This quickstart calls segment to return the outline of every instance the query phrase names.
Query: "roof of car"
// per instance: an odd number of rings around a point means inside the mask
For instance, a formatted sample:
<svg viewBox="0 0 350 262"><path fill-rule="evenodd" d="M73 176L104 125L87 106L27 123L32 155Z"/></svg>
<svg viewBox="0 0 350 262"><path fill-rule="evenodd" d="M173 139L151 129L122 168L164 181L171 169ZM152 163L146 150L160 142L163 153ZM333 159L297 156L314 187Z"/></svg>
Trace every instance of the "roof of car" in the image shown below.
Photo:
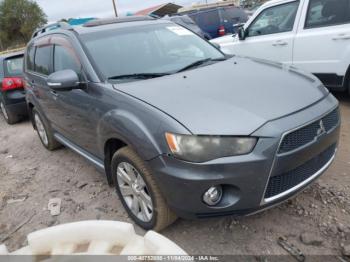
<svg viewBox="0 0 350 262"><path fill-rule="evenodd" d="M156 19L149 17L139 17L134 17L117 18L109 19L101 19L92 21L79 27L74 27L74 31L75 31L79 34L83 34L88 33L117 28L124 28L137 26L157 24L171 23L173 22L161 19Z"/></svg>
<svg viewBox="0 0 350 262"><path fill-rule="evenodd" d="M0 59L6 59L12 57L19 56L24 54L24 50L19 51L11 52L11 51L6 53L0 54Z"/></svg>
<svg viewBox="0 0 350 262"><path fill-rule="evenodd" d="M40 36L53 33L57 30L68 30L77 32L79 34L83 34L105 30L116 28L120 28L136 26L150 24L173 23L171 22L153 18L149 16L132 16L128 17L114 18L100 19L96 19L88 22L80 26L71 26L67 23L63 22L60 22L48 25L35 31L32 37L32 39Z"/></svg>
<svg viewBox="0 0 350 262"><path fill-rule="evenodd" d="M92 27L110 24L123 23L128 22L145 21L154 20L156 19L149 16L129 16L127 17L113 18L97 19L90 21L84 24L83 27Z"/></svg>

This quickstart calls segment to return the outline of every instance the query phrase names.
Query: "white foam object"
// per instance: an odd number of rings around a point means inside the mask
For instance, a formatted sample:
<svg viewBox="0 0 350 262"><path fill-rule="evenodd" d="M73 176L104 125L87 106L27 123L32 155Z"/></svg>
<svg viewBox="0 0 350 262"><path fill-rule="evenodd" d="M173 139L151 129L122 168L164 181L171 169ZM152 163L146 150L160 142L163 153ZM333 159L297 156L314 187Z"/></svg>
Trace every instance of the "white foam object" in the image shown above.
<svg viewBox="0 0 350 262"><path fill-rule="evenodd" d="M137 235L132 224L115 221L99 221L83 221L60 225L44 229L31 233L27 236L28 246L22 248L16 251L9 253L5 245L0 245L0 255L52 255L85 254L102 255L110 254L117 255L187 255L186 252L173 242L161 235L153 231L147 232L144 237Z"/></svg>

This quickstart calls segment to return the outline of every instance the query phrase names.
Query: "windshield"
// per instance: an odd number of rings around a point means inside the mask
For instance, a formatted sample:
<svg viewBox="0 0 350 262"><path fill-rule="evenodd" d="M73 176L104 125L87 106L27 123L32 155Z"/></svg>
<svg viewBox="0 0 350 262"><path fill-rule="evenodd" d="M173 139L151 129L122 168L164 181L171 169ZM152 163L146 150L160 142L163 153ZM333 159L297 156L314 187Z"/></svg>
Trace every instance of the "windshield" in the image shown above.
<svg viewBox="0 0 350 262"><path fill-rule="evenodd" d="M9 58L4 61L5 74L8 76L18 76L22 75L23 61L23 57L21 56L22 57Z"/></svg>
<svg viewBox="0 0 350 262"><path fill-rule="evenodd" d="M200 60L217 60L224 59L224 55L210 44L192 32L178 25L166 24L148 25L144 26L121 28L82 35L82 39L99 69L103 73L106 78L115 78L119 76L142 74L169 74L177 72L186 67Z"/></svg>

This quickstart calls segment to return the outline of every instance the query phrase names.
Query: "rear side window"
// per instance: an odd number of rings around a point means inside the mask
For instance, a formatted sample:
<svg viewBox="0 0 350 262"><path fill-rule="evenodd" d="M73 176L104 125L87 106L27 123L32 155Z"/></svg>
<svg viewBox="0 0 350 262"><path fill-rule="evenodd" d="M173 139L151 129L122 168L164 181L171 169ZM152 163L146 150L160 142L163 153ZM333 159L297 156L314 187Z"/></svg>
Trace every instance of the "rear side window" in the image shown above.
<svg viewBox="0 0 350 262"><path fill-rule="evenodd" d="M242 23L242 22L246 22L248 18L244 11L242 9L233 7L228 7L230 8L223 8L221 14L222 14L222 18L226 21L224 22L229 22L233 24Z"/></svg>
<svg viewBox="0 0 350 262"><path fill-rule="evenodd" d="M35 72L45 75L48 75L49 73L50 64L51 56L51 46L40 46L36 48L35 61Z"/></svg>
<svg viewBox="0 0 350 262"><path fill-rule="evenodd" d="M219 22L219 15L218 10L212 10L214 11L201 12L196 15L196 21L199 25L204 26L210 26L217 25Z"/></svg>
<svg viewBox="0 0 350 262"><path fill-rule="evenodd" d="M4 62L4 67L6 76L18 76L22 75L23 69L23 56L18 56L20 57L15 57L6 59Z"/></svg>
<svg viewBox="0 0 350 262"><path fill-rule="evenodd" d="M27 70L34 71L34 63L35 47L32 45L28 47L26 57L26 66Z"/></svg>
<svg viewBox="0 0 350 262"><path fill-rule="evenodd" d="M305 28L312 28L328 26L336 25L341 24L350 23L350 0L310 0L306 19Z"/></svg>
<svg viewBox="0 0 350 262"><path fill-rule="evenodd" d="M70 69L74 71L78 74L80 74L81 68L80 64L75 55L72 49L67 48L60 45L55 45L54 50L54 70L55 72L63 70Z"/></svg>

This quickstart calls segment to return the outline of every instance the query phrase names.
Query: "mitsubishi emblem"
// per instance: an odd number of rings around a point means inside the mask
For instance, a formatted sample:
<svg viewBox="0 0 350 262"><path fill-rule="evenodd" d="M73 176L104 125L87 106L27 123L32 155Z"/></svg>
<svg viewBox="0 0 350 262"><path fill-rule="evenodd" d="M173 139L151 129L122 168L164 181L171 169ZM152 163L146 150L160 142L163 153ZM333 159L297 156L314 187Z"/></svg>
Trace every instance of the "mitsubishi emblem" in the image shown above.
<svg viewBox="0 0 350 262"><path fill-rule="evenodd" d="M317 131L317 137L319 137L326 133L326 130L324 125L323 120L320 120L319 125L319 129Z"/></svg>

